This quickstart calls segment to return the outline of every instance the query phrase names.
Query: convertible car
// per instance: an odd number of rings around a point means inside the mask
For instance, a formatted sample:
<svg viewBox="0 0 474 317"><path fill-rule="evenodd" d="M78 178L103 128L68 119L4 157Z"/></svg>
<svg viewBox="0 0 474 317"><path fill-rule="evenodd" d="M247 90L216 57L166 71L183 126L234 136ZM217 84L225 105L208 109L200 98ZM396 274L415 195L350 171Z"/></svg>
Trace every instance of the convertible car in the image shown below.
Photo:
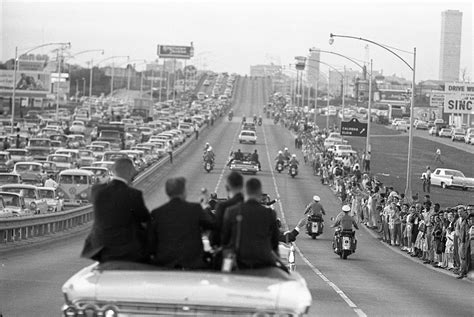
<svg viewBox="0 0 474 317"><path fill-rule="evenodd" d="M62 287L65 303L62 309L63 316L155 316L159 315L192 316L300 316L307 314L311 305L312 298L304 279L296 272L287 272L279 268L269 268L237 271L232 273L226 273L211 271L180 271L166 270L150 265L125 262L111 262L103 264L93 264L83 269L70 278Z"/></svg>
<svg viewBox="0 0 474 317"><path fill-rule="evenodd" d="M234 153L234 158L231 158L230 163L230 170L234 171L238 171L244 174L252 174L256 175L259 170L259 168L257 162L250 160L251 154L250 152L242 152L242 159L235 159L235 155Z"/></svg>

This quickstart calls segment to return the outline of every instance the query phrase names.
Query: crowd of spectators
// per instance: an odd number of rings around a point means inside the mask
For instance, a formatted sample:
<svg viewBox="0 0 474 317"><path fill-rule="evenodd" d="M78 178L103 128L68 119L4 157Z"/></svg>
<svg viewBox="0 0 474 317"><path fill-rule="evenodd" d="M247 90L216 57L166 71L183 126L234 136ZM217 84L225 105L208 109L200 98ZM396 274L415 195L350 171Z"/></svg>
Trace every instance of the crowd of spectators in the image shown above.
<svg viewBox="0 0 474 317"><path fill-rule="evenodd" d="M320 177L322 184L330 186L342 203L351 205L351 214L356 220L379 234L382 241L403 251L425 263L441 269L449 270L456 274L458 278L464 278L470 269L471 261L470 240L473 235L474 205L461 203L454 207L441 207L439 203L433 202L429 194L419 198L418 193L409 198L402 193L390 186L380 182L370 169L370 152L359 153L337 157L323 145L323 140L333 131L314 129L311 125L310 115L297 110L289 112L283 111L283 106L273 108L273 115L281 125L291 130L295 136L295 148L301 148L305 164L311 165L314 175Z"/></svg>

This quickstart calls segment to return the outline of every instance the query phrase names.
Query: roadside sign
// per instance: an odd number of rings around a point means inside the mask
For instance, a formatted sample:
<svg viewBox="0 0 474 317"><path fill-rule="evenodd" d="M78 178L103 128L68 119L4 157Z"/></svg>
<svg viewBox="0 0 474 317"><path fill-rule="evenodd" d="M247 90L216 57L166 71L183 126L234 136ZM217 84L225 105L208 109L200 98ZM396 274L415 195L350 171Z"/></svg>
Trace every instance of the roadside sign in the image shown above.
<svg viewBox="0 0 474 317"><path fill-rule="evenodd" d="M349 121L345 121L341 122L341 135L348 136L362 137L366 137L367 135L367 123L363 123L358 120L358 119L354 118Z"/></svg>
<svg viewBox="0 0 474 317"><path fill-rule="evenodd" d="M474 94L457 93L455 94L447 94L446 99L444 103L444 113L468 114L474 114Z"/></svg>
<svg viewBox="0 0 474 317"><path fill-rule="evenodd" d="M157 50L157 55L161 58L182 59L189 59L194 56L194 50L193 46L184 46L164 45L158 45Z"/></svg>
<svg viewBox="0 0 474 317"><path fill-rule="evenodd" d="M432 91L430 95L430 107L442 107L444 104L444 102L446 94L443 92L436 92Z"/></svg>

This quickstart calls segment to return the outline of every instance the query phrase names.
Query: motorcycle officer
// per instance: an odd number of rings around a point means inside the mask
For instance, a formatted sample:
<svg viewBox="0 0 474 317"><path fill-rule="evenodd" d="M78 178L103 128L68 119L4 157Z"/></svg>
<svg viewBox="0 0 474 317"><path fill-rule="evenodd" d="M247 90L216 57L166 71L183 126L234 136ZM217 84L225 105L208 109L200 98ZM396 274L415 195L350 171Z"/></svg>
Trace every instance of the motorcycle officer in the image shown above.
<svg viewBox="0 0 474 317"><path fill-rule="evenodd" d="M326 213L323 207L320 203L320 197L316 195L314 196L313 197L313 201L307 205L307 206L304 213L305 215L308 214L308 218L312 216L319 217L322 221L323 217L321 216L326 215Z"/></svg>
<svg viewBox="0 0 474 317"><path fill-rule="evenodd" d="M253 117L253 121L256 125L257 123L257 116L255 113Z"/></svg>
<svg viewBox="0 0 474 317"><path fill-rule="evenodd" d="M276 165L278 165L278 163L282 163L284 166L286 159L282 151L280 150L278 153L277 157L275 159L276 163L277 161Z"/></svg>
<svg viewBox="0 0 474 317"><path fill-rule="evenodd" d="M285 147L284 150L283 154L285 158L285 160L288 162L289 161L291 157L291 153L289 151L287 147Z"/></svg>
<svg viewBox="0 0 474 317"><path fill-rule="evenodd" d="M337 215L335 223L330 227L336 228L334 227L340 227L344 231L352 231L353 227L358 230L359 229L357 224L355 220L349 215L350 210L351 212L351 207L348 205L343 205L342 208L342 212Z"/></svg>
<svg viewBox="0 0 474 317"><path fill-rule="evenodd" d="M293 154L289 160L288 163L288 165L290 168L294 166L297 170L298 168L299 163L296 157L296 154Z"/></svg>
<svg viewBox="0 0 474 317"><path fill-rule="evenodd" d="M212 151L212 147L209 147L206 151L203 157L204 162L210 162L213 167L214 164L214 153Z"/></svg>
<svg viewBox="0 0 474 317"><path fill-rule="evenodd" d="M204 153L208 152L207 151L210 147L210 146L209 142L206 142L204 150Z"/></svg>

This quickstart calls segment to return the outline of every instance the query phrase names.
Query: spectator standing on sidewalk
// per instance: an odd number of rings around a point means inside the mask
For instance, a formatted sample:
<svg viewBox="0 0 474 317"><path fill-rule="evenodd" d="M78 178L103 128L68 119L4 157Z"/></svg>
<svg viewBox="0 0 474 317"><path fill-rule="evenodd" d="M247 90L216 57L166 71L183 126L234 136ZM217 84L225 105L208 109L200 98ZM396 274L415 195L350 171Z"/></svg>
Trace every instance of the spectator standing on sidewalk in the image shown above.
<svg viewBox="0 0 474 317"><path fill-rule="evenodd" d="M435 156L434 161L436 162L440 162L438 163L444 164L442 160L441 159L441 151L438 147L435 152Z"/></svg>
<svg viewBox="0 0 474 317"><path fill-rule="evenodd" d="M194 126L195 139L197 140L199 136L199 127L197 123L195 123Z"/></svg>
<svg viewBox="0 0 474 317"><path fill-rule="evenodd" d="M468 224L468 218L469 216L465 207L463 206L459 206L461 221L459 228L459 245L458 249L460 261L460 267L458 279L461 279L467 276L468 271L471 260L470 259L470 236L469 234L470 224Z"/></svg>
<svg viewBox="0 0 474 317"><path fill-rule="evenodd" d="M172 145L172 141L170 141L172 140L168 141L168 143L166 143L165 147L165 151L168 153L171 165L173 162L173 158Z"/></svg>

